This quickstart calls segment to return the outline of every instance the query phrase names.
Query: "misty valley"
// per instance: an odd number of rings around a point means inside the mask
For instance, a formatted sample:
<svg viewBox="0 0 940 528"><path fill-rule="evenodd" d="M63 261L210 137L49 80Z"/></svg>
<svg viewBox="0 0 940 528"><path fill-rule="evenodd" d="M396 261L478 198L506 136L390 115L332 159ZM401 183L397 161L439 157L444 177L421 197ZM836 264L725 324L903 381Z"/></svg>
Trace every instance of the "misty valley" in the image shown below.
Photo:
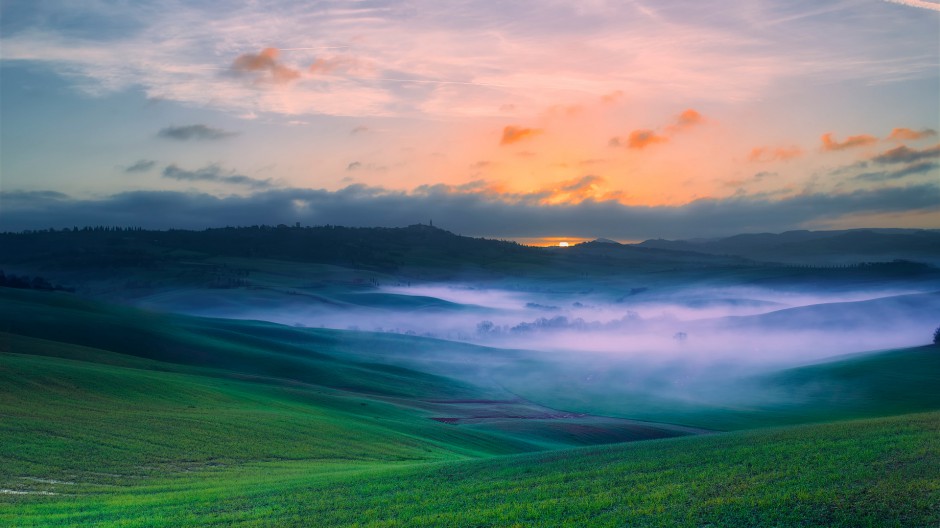
<svg viewBox="0 0 940 528"><path fill-rule="evenodd" d="M0 528L132 527L413 528L940 528L940 0L632 0L628 1L334 0L0 0Z"/></svg>
<svg viewBox="0 0 940 528"><path fill-rule="evenodd" d="M938 515L937 494L940 349L933 343L940 319L940 232L925 230L856 230L747 235L725 239L624 244L602 239L563 247L529 247L512 242L466 237L420 223L406 228L263 226L196 231L84 228L0 234L2 399L0 403L0 520L19 526L90 524L146 525L155 513L168 524L385 525L615 525L627 519L640 525L792 525L807 517L825 525L923 525ZM865 486L891 487L905 507L865 500ZM811 476L794 472L805 457L819 457ZM731 480L741 487L733 493L718 492ZM840 458L850 444L854 459ZM871 469L894 463L890 472Z"/></svg>

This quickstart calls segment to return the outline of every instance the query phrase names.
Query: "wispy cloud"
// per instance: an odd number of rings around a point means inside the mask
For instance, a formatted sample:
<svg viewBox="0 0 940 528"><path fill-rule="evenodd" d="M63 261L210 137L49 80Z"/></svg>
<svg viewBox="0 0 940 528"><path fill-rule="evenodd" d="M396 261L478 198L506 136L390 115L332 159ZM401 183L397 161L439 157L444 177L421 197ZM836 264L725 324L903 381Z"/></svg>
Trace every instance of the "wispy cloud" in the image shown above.
<svg viewBox="0 0 940 528"><path fill-rule="evenodd" d="M150 171L156 164L157 162L153 160L141 159L128 166L124 168L124 173L141 173Z"/></svg>
<svg viewBox="0 0 940 528"><path fill-rule="evenodd" d="M245 53L235 58L231 65L231 70L237 74L250 75L254 80L270 82L281 84L297 80L300 76L300 72L277 61L279 50L275 48L266 48L257 53Z"/></svg>
<svg viewBox="0 0 940 528"><path fill-rule="evenodd" d="M929 128L920 130L915 130L908 128L894 128L887 139L898 141L909 140L918 140L932 137L937 135L937 131Z"/></svg>
<svg viewBox="0 0 940 528"><path fill-rule="evenodd" d="M158 133L158 137L180 141L199 140L206 140L210 141L226 139L238 135L236 132L231 132L201 124L181 126L172 126L161 129Z"/></svg>
<svg viewBox="0 0 940 528"><path fill-rule="evenodd" d="M109 20L111 26L130 29L86 38L93 28L75 28L75 19L53 16L70 7L38 5L34 24L1 37L5 60L26 60L49 64L84 91L99 94L139 87L149 96L236 112L325 113L336 115L459 115L478 109L481 96L495 109L508 100L530 116L563 97L592 98L621 93L631 102L660 96L675 100L711 100L727 102L759 99L782 82L812 79L814 83L850 79L881 83L936 75L935 53L884 20L892 15L890 6L840 4L834 7L853 18L820 16L817 2L756 3L746 0L728 0L716 14L714 4L651 10L633 2L598 2L592 8L565 2L522 1L496 11L485 3L457 0L446 11L431 0L401 3L335 5L285 0L212 8L200 3L81 4L83 19ZM339 73L354 63L375 65L374 78L320 80L325 72ZM255 89L264 84L291 86L287 93L257 94ZM816 32L839 46L821 46L805 38L806 31ZM426 83L425 89L404 89L389 79ZM235 84L225 71L256 82ZM933 9L932 3L911 1L907 4Z"/></svg>
<svg viewBox="0 0 940 528"><path fill-rule="evenodd" d="M598 189L607 182L604 178L594 175L587 175L580 178L563 182L557 192L560 196L555 197L554 203L566 203L573 204L580 203L586 200L598 199L602 201L616 199L614 195L610 193L601 196Z"/></svg>
<svg viewBox="0 0 940 528"><path fill-rule="evenodd" d="M922 161L924 162L915 163L903 168L891 171L881 171L861 173L854 177L855 180L878 182L896 180L909 176L925 174L940 168L940 163L929 161Z"/></svg>
<svg viewBox="0 0 940 528"><path fill-rule="evenodd" d="M380 165L372 163L365 163L358 161L353 161L348 164L345 171L364 171L383 172L387 171L389 167L385 165Z"/></svg>
<svg viewBox="0 0 940 528"><path fill-rule="evenodd" d="M794 145L785 147L770 147L768 146L756 147L751 150L747 158L751 162L763 162L786 161L798 158L803 155L803 150L799 147Z"/></svg>
<svg viewBox="0 0 940 528"><path fill-rule="evenodd" d="M886 0L887 2L914 7L936 11L940 11L940 3L922 0Z"/></svg>
<svg viewBox="0 0 940 528"><path fill-rule="evenodd" d="M183 169L175 164L171 164L165 168L162 173L163 177L180 181L211 182L244 186L255 189L260 188L264 188L272 186L272 181L269 179L259 179L235 173L234 171L227 171L217 164L211 164L196 170L189 170Z"/></svg>
<svg viewBox="0 0 940 528"><path fill-rule="evenodd" d="M170 120L136 134L155 143L150 150L127 148L123 156L155 156L163 162L149 168L155 176L172 160L194 175L210 159L243 169L277 161L269 176L302 184L338 185L342 177L407 189L428 178L448 183L476 177L472 162L492 159L485 177L509 182L514 191L541 189L588 173L602 176L611 190L629 192L629 203L674 204L693 196L725 196L729 191L720 183L767 169L781 176L751 186L760 190L808 188L844 191L864 186L852 176L930 159L908 160L891 167L875 165L874 155L903 144L912 149L932 145L934 100L928 90L937 76L938 50L922 43L936 34L936 21L923 12L882 3L730 0L640 2L520 0L499 8L471 0L400 2L306 2L299 0L235 3L221 10L210 2L134 2L32 3L35 13L0 33L5 71L37 72L44 78L95 95L123 94L92 103L102 107L146 98L182 125L163 129L161 145L152 136ZM209 157L159 157L175 141L219 140L233 133L210 125L251 133L252 148L211 146ZM90 157L72 181L96 181L86 192L107 192L116 183L138 186L141 180L96 180ZM871 164L835 178L825 178L831 164L855 154ZM141 121L101 131L104 139L146 125ZM92 34L104 19L124 29ZM256 120L237 126L217 111ZM819 152L820 133L830 131L826 153ZM878 112L851 111L873 103L880 96ZM600 158L606 162L579 168L578 160ZM369 173L370 161L389 168L386 173ZM247 190L249 182L229 182L229 190ZM49 188L73 189L64 176ZM118 157L105 163L108 168L135 159ZM610 137L621 150L602 148ZM300 152L311 146L330 156ZM407 170L397 170L402 159L411 163ZM77 106L86 104L72 97L62 98ZM84 26L84 13L98 22ZM375 127L370 135L356 125ZM870 131L876 136L845 136Z"/></svg>
<svg viewBox="0 0 940 528"><path fill-rule="evenodd" d="M32 191L13 190L9 191L0 191L0 198L8 204L12 203L17 206L27 206L32 203L43 203L48 204L54 201L72 199L67 195L58 191L46 190Z"/></svg>
<svg viewBox="0 0 940 528"><path fill-rule="evenodd" d="M742 188L754 183L760 182L765 180L780 177L778 172L761 171L752 175L750 178L731 180L721 182L724 187L737 189L741 192L743 192ZM784 194L779 192L776 194Z"/></svg>
<svg viewBox="0 0 940 528"><path fill-rule="evenodd" d="M691 128L705 122L705 118L697 111L693 109L687 109L675 117L674 122L664 127L664 132L660 133L652 129L640 129L632 131L626 138L614 137L608 141L608 145L613 147L626 146L627 148L641 150L653 144L668 142L670 138Z"/></svg>
<svg viewBox="0 0 940 528"><path fill-rule="evenodd" d="M372 66L365 63L360 59L354 57L339 55L340 56L317 57L307 70L312 74L317 75L327 75L340 73L355 72L360 74L374 70Z"/></svg>
<svg viewBox="0 0 940 528"><path fill-rule="evenodd" d="M879 139L871 135L864 134L860 135L850 136L841 142L835 139L832 133L827 133L822 135L821 139L823 151L838 151L876 144Z"/></svg>
<svg viewBox="0 0 940 528"><path fill-rule="evenodd" d="M910 148L903 145L885 152L872 158L872 161L883 164L894 163L907 163L929 158L933 158L940 157L940 145L920 150Z"/></svg>

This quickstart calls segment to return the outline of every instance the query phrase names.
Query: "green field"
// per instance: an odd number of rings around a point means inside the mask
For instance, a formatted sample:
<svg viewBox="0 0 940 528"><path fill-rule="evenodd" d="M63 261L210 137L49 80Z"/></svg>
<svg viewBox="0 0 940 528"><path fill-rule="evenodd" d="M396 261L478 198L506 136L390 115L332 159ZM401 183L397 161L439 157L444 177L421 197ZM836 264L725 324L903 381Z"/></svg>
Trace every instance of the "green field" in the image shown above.
<svg viewBox="0 0 940 528"><path fill-rule="evenodd" d="M644 392L617 388L615 381L629 377L628 367L611 368L587 383L585 374L597 371L589 365L580 370L570 369L560 372L546 368L540 372L538 381L529 380L518 391L530 398L555 407L613 416L628 416L634 419L674 423L725 431L856 418L878 417L940 409L940 349L935 346L918 347L853 355L815 364L751 376L738 380L731 386L717 387L713 396L704 391L702 399L658 397ZM512 388L512 380L506 380L506 386Z"/></svg>
<svg viewBox="0 0 940 528"><path fill-rule="evenodd" d="M747 381L795 396L789 406L718 409L705 405L677 407L650 400L615 409L612 397L580 410L551 401L546 395L576 395L574 390L521 391L507 384L506 373L525 368L572 390L571 378L526 351L500 350L416 337L288 327L259 322L206 319L150 312L84 300L69 294L0 289L0 525L23 526L252 526L936 526L940 521L940 412L940 388L934 387L940 355L933 346L858 356L768 374ZM790 423L802 425L714 434L698 429L738 429Z"/></svg>

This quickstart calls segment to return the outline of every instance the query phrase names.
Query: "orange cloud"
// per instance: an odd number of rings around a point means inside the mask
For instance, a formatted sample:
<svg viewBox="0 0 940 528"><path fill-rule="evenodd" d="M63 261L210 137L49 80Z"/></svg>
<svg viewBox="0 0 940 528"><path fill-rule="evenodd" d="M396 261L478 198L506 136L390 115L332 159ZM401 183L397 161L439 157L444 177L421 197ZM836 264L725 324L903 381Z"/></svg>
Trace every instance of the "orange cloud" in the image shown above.
<svg viewBox="0 0 940 528"><path fill-rule="evenodd" d="M670 134L675 134L704 122L704 118L700 113L693 109L687 109L677 116L673 125L666 128L666 131Z"/></svg>
<svg viewBox="0 0 940 528"><path fill-rule="evenodd" d="M285 83L295 80L300 77L300 72L294 69L279 63L277 60L279 54L279 50L275 48L266 48L257 54L248 53L238 56L233 62L231 68L234 72L242 74L260 74L259 79L262 79L277 83Z"/></svg>
<svg viewBox="0 0 940 528"><path fill-rule="evenodd" d="M563 204L576 205L588 200L599 201L618 201L625 197L625 193L621 191L608 191L604 190L606 179L593 175L587 175L582 177L560 182L556 185L539 190L536 194L546 195L538 203L547 204Z"/></svg>
<svg viewBox="0 0 940 528"><path fill-rule="evenodd" d="M541 129L528 128L511 125L504 127L500 145L510 145L542 133Z"/></svg>
<svg viewBox="0 0 940 528"><path fill-rule="evenodd" d="M894 128L887 139L896 141L907 140L917 140L938 135L937 131L932 129L925 129L918 131L913 130L909 128Z"/></svg>
<svg viewBox="0 0 940 528"><path fill-rule="evenodd" d="M699 124L704 120L703 116L700 113L693 109L687 109L678 116L676 122L676 127L687 127Z"/></svg>
<svg viewBox="0 0 940 528"><path fill-rule="evenodd" d="M788 147L756 147L752 149L748 157L748 161L753 162L787 161L802 156L803 150L797 146L792 146Z"/></svg>
<svg viewBox="0 0 940 528"><path fill-rule="evenodd" d="M628 148L637 149L642 149L652 144L668 142L670 137L684 130L704 122L704 117L698 112L692 109L687 109L678 115L675 119L675 123L666 127L664 134L658 134L655 130L649 129L642 129L633 131L626 139L618 137L614 137L609 140L608 145L612 147L617 147L622 146L625 142Z"/></svg>
<svg viewBox="0 0 940 528"><path fill-rule="evenodd" d="M628 148L637 149L642 149L650 145L658 143L663 143L668 141L667 137L661 135L657 135L655 131L646 129L642 130L636 130L630 133L627 143Z"/></svg>
<svg viewBox="0 0 940 528"><path fill-rule="evenodd" d="M578 178L554 183L525 194L520 197L525 201L533 201L540 204L546 205L569 204L578 204L586 200L595 200L606 195L600 188L606 182L603 178L593 175L587 175Z"/></svg>
<svg viewBox="0 0 940 528"><path fill-rule="evenodd" d="M838 151L875 144L879 140L873 136L865 134L861 135L851 136L841 143L834 139L832 133L825 133L822 137L822 151Z"/></svg>

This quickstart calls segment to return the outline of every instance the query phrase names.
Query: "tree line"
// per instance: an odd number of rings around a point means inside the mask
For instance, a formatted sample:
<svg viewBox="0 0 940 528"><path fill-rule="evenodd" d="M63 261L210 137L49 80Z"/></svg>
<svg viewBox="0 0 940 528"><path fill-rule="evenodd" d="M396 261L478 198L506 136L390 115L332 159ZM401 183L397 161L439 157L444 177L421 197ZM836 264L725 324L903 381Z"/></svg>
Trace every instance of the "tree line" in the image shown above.
<svg viewBox="0 0 940 528"><path fill-rule="evenodd" d="M26 289L46 291L59 291L74 292L75 288L67 287L53 283L44 277L36 276L32 277L24 275L7 274L2 270L0 270L0 287L6 287L20 289Z"/></svg>

